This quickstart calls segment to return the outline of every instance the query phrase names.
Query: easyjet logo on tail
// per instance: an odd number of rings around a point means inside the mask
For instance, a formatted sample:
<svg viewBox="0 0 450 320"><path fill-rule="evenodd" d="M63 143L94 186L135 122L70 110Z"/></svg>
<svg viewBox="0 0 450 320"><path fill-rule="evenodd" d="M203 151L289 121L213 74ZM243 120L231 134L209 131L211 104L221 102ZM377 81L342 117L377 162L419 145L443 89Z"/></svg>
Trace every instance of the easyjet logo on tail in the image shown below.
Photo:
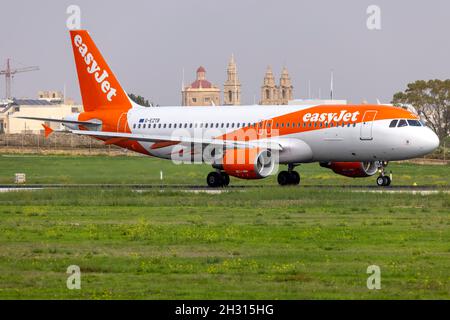
<svg viewBox="0 0 450 320"><path fill-rule="evenodd" d="M100 86L102 91L106 96L108 101L112 101L112 99L116 94L116 89L112 87L109 81L107 80L109 76L108 72L100 67L94 57L89 51L89 49L83 41L82 37L78 34L74 36L74 44L77 48L85 63L87 67L87 72L92 75Z"/></svg>
<svg viewBox="0 0 450 320"><path fill-rule="evenodd" d="M359 111L353 112L348 112L347 110L343 110L339 113L306 113L303 117L303 121L306 122L310 121L311 122L328 122L326 123L334 122L338 122L342 121L347 122L351 121L353 122L357 121L357 118L360 113Z"/></svg>

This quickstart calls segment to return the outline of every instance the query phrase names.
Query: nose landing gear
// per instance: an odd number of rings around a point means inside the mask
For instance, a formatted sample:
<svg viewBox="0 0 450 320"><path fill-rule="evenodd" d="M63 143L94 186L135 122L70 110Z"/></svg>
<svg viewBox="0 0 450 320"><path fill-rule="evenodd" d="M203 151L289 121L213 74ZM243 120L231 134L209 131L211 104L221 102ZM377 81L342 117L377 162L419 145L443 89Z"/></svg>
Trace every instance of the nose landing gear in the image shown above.
<svg viewBox="0 0 450 320"><path fill-rule="evenodd" d="M383 187L389 186L391 183L392 182L390 176L385 174L385 169L388 164L388 162L382 161L384 162L380 162L380 164L379 168L380 174L377 178L376 182L378 186Z"/></svg>
<svg viewBox="0 0 450 320"><path fill-rule="evenodd" d="M288 167L288 171L281 171L278 175L277 180L279 184L279 185L283 186L288 185L299 185L300 181L300 176L298 172L293 170L295 166L293 164L289 164Z"/></svg>

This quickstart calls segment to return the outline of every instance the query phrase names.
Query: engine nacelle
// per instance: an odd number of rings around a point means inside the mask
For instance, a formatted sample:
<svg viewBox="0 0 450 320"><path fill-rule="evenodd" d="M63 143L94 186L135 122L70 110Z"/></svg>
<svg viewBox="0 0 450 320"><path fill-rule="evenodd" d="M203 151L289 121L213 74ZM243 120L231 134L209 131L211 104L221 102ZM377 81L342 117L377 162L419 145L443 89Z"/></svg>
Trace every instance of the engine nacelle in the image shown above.
<svg viewBox="0 0 450 320"><path fill-rule="evenodd" d="M274 171L275 163L270 150L262 150L257 148L235 149L226 150L221 163L215 164L212 167L223 170L231 176L244 179L261 179L267 177Z"/></svg>
<svg viewBox="0 0 450 320"><path fill-rule="evenodd" d="M344 176L351 177L366 177L371 176L377 173L379 166L378 162L374 161L367 161L365 162L336 162L320 163L320 166L328 168L332 170L336 173Z"/></svg>

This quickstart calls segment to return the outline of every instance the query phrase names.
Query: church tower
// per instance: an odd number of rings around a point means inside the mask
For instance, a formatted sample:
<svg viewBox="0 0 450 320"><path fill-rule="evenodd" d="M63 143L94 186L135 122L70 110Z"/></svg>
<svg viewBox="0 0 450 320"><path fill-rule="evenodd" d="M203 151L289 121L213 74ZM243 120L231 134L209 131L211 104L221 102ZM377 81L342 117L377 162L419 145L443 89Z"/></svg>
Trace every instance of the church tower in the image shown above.
<svg viewBox="0 0 450 320"><path fill-rule="evenodd" d="M293 87L289 75L288 71L286 67L283 67L283 68L280 80L279 95L279 104L286 105L288 104L288 101L293 99Z"/></svg>
<svg viewBox="0 0 450 320"><path fill-rule="evenodd" d="M279 89L277 85L275 83L275 79L272 70L270 66L269 65L265 74L263 85L261 88L261 99L260 104L263 105L269 105L278 104L278 93Z"/></svg>
<svg viewBox="0 0 450 320"><path fill-rule="evenodd" d="M224 84L224 92L223 90L224 98L224 105L241 105L241 85L239 79L238 79L236 63L235 64L234 56L232 55L228 65L227 72L227 79Z"/></svg>

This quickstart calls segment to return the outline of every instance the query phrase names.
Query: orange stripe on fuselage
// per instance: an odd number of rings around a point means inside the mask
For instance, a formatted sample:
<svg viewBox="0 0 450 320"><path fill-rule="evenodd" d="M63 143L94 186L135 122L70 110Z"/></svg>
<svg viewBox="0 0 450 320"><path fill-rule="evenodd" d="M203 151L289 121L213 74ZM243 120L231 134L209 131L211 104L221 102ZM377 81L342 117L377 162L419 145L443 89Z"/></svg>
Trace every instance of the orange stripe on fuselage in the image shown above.
<svg viewBox="0 0 450 320"><path fill-rule="evenodd" d="M223 135L218 137L218 139L242 141L247 137L254 135L255 129L257 133L257 139L269 138L276 136L282 136L304 132L330 128L330 123L335 127L337 125L341 126L342 124L351 125L363 122L365 112L370 111L376 111L376 115L374 121L378 120L395 119L419 119L418 116L404 109L397 107L378 105L322 105L300 110L269 119L264 119L261 123L257 123L256 127L248 126ZM271 124L269 129L267 123ZM318 120L314 115L318 115ZM311 117L305 116L310 114Z"/></svg>

